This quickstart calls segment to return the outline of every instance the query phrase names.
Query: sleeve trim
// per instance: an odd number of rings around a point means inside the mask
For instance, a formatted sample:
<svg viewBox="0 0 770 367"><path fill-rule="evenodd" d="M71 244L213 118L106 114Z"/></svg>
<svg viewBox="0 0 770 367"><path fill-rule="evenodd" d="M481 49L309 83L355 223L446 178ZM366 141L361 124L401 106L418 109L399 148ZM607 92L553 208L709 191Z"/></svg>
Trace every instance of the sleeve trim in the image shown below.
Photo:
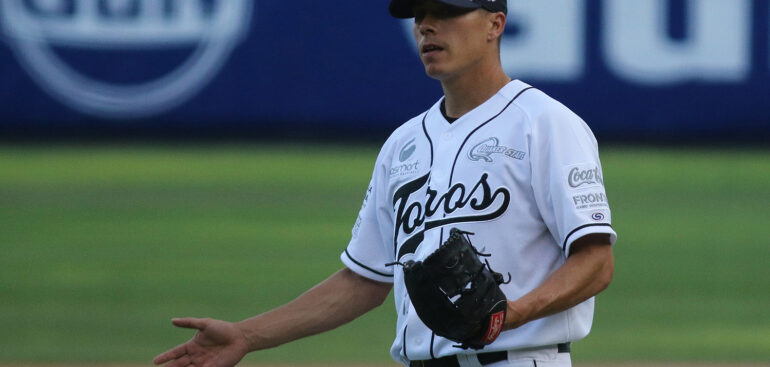
<svg viewBox="0 0 770 367"><path fill-rule="evenodd" d="M391 274L387 274L373 269L365 265L353 258L350 254L347 249L346 249L344 253L351 261L362 268L380 276L391 278L394 276Z"/></svg>
<svg viewBox="0 0 770 367"><path fill-rule="evenodd" d="M571 236L582 229L589 227L600 226L610 227L611 230L612 228L611 224L605 223L594 223L592 224L588 224L580 226L572 230L565 238L564 242L562 246L562 250L565 251L567 250L567 245L570 241Z"/></svg>

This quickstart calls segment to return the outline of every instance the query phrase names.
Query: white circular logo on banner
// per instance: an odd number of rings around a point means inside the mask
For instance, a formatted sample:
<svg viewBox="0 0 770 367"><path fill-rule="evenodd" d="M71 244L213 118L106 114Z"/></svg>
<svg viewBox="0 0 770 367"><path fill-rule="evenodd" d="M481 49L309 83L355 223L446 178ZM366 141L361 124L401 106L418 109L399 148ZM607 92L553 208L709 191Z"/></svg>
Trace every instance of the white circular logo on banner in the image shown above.
<svg viewBox="0 0 770 367"><path fill-rule="evenodd" d="M69 106L85 113L107 118L138 118L164 112L184 102L199 92L220 70L236 46L246 35L250 22L253 4L252 0L0 0L0 25L18 60L36 82L51 95ZM104 81L84 74L56 52L61 49L84 51L132 51L173 49L176 48L191 49L190 54L177 66L155 78L129 84Z"/></svg>

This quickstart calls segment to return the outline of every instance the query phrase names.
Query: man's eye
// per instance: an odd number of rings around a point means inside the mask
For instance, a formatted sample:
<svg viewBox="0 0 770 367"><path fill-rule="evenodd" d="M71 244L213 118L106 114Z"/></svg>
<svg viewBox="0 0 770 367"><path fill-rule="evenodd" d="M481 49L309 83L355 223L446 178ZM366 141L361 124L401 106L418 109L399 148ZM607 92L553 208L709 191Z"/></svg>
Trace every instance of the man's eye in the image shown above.
<svg viewBox="0 0 770 367"><path fill-rule="evenodd" d="M468 10L464 9L445 6L446 7L441 7L429 9L414 9L415 18L414 16L415 22L420 22L424 20L426 16L430 15L432 17L438 19L447 19L459 16L464 14L468 12Z"/></svg>
<svg viewBox="0 0 770 367"><path fill-rule="evenodd" d="M455 17L460 16L470 11L468 10L459 8L447 7L443 7L436 12L436 16L443 19L451 18Z"/></svg>

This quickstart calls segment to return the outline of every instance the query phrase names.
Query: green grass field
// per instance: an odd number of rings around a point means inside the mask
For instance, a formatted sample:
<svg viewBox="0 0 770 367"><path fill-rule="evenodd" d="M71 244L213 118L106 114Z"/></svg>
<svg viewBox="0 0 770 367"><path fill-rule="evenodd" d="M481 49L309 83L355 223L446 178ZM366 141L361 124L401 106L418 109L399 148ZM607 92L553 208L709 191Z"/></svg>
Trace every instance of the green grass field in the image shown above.
<svg viewBox="0 0 770 367"><path fill-rule="evenodd" d="M286 302L342 266L338 256L347 243L378 148L290 145L171 147L147 146L82 147L0 146L0 362L149 362L152 356L191 337L190 331L172 329L169 319L175 316L194 316L238 320ZM573 347L573 360L586 362L641 361L769 361L770 351L770 150L613 148L602 150L605 179L619 241L616 245L616 277L609 290L599 296L593 333ZM392 300L381 308L335 331L247 357L248 362L386 362L395 327Z"/></svg>

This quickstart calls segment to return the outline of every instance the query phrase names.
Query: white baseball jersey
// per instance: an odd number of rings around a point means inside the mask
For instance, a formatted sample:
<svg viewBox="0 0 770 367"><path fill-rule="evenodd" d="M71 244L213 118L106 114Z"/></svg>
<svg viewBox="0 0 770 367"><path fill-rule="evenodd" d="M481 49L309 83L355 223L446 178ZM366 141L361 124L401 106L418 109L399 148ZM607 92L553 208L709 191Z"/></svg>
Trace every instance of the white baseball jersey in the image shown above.
<svg viewBox="0 0 770 367"><path fill-rule="evenodd" d="M470 238L475 247L491 255L488 259L492 269L503 274L510 273L513 281L500 287L509 299L515 300L536 288L565 261L574 240L591 233L609 233L613 244L615 240L595 137L585 123L572 111L540 91L516 80L509 83L490 99L450 124L440 111L441 101L397 129L386 142L377 158L371 182L353 230L352 239L340 259L354 272L374 280L393 283L398 320L395 340L391 349L392 358L403 363L461 353L477 353L452 347L458 343L437 336L422 323L410 302L400 266L385 266L394 261L421 260L436 250L447 237L451 227L475 233ZM484 352L553 345L584 338L590 330L593 314L593 298L566 311L528 323L516 329L502 332L495 342L484 348Z"/></svg>

